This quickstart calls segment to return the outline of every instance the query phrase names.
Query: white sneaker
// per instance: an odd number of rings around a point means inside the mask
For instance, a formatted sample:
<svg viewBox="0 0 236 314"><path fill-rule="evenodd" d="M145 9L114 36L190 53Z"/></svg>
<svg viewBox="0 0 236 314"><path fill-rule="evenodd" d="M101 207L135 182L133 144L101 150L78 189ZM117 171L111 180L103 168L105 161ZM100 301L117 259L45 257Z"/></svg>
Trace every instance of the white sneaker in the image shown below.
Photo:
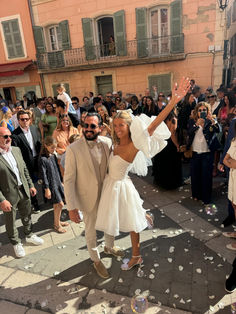
<svg viewBox="0 0 236 314"><path fill-rule="evenodd" d="M25 256L25 251L23 247L22 243L17 243L19 244L13 245L13 246L16 257L20 258Z"/></svg>
<svg viewBox="0 0 236 314"><path fill-rule="evenodd" d="M42 245L44 242L44 240L36 235L34 234L30 237L26 237L26 239L25 239L27 243L31 243L35 245Z"/></svg>

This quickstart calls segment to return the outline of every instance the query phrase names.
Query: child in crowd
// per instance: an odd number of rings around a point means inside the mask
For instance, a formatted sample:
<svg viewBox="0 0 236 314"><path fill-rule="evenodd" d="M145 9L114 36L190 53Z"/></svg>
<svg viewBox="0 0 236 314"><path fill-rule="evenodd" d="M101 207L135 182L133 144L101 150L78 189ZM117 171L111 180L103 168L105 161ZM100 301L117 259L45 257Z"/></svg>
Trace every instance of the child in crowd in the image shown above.
<svg viewBox="0 0 236 314"><path fill-rule="evenodd" d="M67 231L63 227L70 225L68 222L64 222L60 221L61 213L62 209L64 205L64 188L62 183L62 179L55 150L56 150L56 141L53 137L49 136L44 139L41 151L39 161L39 166L40 176L43 181L43 186L45 198L51 200L53 205L54 213L54 230L59 233L64 233Z"/></svg>

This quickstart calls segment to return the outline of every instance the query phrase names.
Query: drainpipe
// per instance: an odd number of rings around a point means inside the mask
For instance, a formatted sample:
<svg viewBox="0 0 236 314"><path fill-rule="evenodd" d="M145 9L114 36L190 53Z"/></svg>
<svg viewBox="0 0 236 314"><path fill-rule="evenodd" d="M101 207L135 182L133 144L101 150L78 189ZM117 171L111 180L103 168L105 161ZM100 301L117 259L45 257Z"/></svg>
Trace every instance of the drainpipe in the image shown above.
<svg viewBox="0 0 236 314"><path fill-rule="evenodd" d="M31 0L26 0L28 1L28 5L30 17L32 26L36 25L35 24L33 12L31 2ZM41 87L42 87L43 95L44 96L46 96L46 91L44 77L42 73L38 74L40 75ZM35 39L33 35L33 37L35 45L36 48L36 46Z"/></svg>

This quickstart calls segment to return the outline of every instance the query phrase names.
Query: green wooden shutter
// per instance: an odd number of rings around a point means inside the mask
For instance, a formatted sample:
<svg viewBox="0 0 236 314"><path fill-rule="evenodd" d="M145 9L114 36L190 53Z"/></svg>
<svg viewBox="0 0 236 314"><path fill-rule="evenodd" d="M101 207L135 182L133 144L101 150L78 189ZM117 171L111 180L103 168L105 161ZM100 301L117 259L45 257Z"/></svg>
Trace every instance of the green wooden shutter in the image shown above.
<svg viewBox="0 0 236 314"><path fill-rule="evenodd" d="M139 58L146 57L148 56L148 49L147 30L147 9L145 8L137 8L135 9L136 13L136 29L137 49L137 53Z"/></svg>
<svg viewBox="0 0 236 314"><path fill-rule="evenodd" d="M123 10L121 10L114 13L114 27L115 39L116 51L116 55L120 56L124 56L127 55L126 35L125 20L125 11Z"/></svg>
<svg viewBox="0 0 236 314"><path fill-rule="evenodd" d="M19 27L18 19L12 19L14 20L3 21L2 24L5 40L6 45L8 53L8 57L9 59L11 58L24 57L24 54L22 42L21 35Z"/></svg>
<svg viewBox="0 0 236 314"><path fill-rule="evenodd" d="M64 57L63 51L56 51L54 52L48 52L48 61L50 68L54 68L63 67L65 66Z"/></svg>
<svg viewBox="0 0 236 314"><path fill-rule="evenodd" d="M35 38L36 49L38 53L44 53L46 51L45 44L43 29L43 27L39 26L33 26L34 40Z"/></svg>
<svg viewBox="0 0 236 314"><path fill-rule="evenodd" d="M86 58L88 60L93 60L96 58L95 51L94 43L93 38L92 23L92 19L88 18L82 18L82 26L83 30L84 42Z"/></svg>
<svg viewBox="0 0 236 314"><path fill-rule="evenodd" d="M68 20L65 20L59 23L59 27L61 31L62 37L62 49L64 50L71 49L71 45L69 29L69 25Z"/></svg>
<svg viewBox="0 0 236 314"><path fill-rule="evenodd" d="M152 85L153 86L157 86L158 92L163 92L165 95L166 97L171 91L171 75L169 72L168 74L154 75L148 77L149 88L152 93L153 93ZM151 95L154 96L154 95L155 94Z"/></svg>
<svg viewBox="0 0 236 314"><path fill-rule="evenodd" d="M176 1L172 2L170 6L171 10L171 52L173 53L177 53L184 52L184 40L182 32L182 0L174 0Z"/></svg>
<svg viewBox="0 0 236 314"><path fill-rule="evenodd" d="M228 54L228 48L229 40L224 40L224 50L223 59L225 60L227 58Z"/></svg>
<svg viewBox="0 0 236 314"><path fill-rule="evenodd" d="M53 97L57 97L58 94L57 89L58 84L53 84L52 87L53 93Z"/></svg>

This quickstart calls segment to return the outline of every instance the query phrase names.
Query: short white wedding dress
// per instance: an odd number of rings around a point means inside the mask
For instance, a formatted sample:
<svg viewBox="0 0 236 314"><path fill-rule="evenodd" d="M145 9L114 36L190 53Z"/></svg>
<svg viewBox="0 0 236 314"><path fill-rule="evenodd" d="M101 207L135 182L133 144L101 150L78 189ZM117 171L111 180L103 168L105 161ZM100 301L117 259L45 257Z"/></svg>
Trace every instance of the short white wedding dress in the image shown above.
<svg viewBox="0 0 236 314"><path fill-rule="evenodd" d="M166 141L170 136L170 132L165 123L163 121L155 131L151 137L147 130L148 126L155 117L150 118L143 114L138 117L135 117L130 127L131 137L135 147L139 150L132 164L123 159L118 155L111 153L108 164L108 173L105 178L98 209L96 225L95 228L110 235L117 236L120 231L125 232L129 232L133 231L139 233L147 227L147 223L145 215L146 212L142 205L143 201L140 196L128 175L129 171L130 171L139 175L147 175L147 161L163 149L167 145Z"/></svg>

